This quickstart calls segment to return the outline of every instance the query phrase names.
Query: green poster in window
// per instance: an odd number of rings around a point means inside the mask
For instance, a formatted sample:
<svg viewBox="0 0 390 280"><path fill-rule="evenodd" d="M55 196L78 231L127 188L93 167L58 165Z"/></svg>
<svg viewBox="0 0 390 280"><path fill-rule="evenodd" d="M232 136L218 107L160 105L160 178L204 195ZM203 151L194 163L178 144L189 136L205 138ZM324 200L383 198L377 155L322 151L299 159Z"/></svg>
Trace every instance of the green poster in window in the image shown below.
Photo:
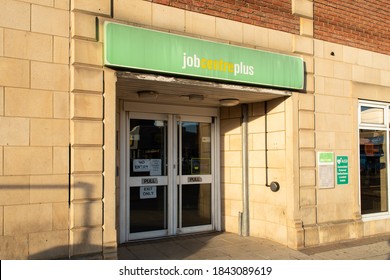
<svg viewBox="0 0 390 280"><path fill-rule="evenodd" d="M336 159L336 164L337 184L340 185L345 185L349 183L349 177L348 160L348 156L337 156Z"/></svg>

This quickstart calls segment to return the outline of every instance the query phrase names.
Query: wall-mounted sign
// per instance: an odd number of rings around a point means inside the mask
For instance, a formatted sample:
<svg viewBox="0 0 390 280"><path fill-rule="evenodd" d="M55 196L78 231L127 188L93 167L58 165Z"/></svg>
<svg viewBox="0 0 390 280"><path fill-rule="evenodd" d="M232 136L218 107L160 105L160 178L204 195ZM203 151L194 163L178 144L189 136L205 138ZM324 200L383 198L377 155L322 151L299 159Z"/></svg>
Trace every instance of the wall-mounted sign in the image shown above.
<svg viewBox="0 0 390 280"><path fill-rule="evenodd" d="M337 184L340 185L345 185L349 183L349 179L348 160L348 156L337 156L336 159L336 166Z"/></svg>
<svg viewBox="0 0 390 280"><path fill-rule="evenodd" d="M110 66L189 76L249 84L260 85L301 90L304 86L304 67L302 58L298 57L269 52L219 43L168 33L110 22L105 22L104 28L104 55L105 65Z"/></svg>
<svg viewBox="0 0 390 280"><path fill-rule="evenodd" d="M149 186L147 187L140 187L140 199L148 199L157 198L157 187L155 186Z"/></svg>
<svg viewBox="0 0 390 280"><path fill-rule="evenodd" d="M332 152L318 152L318 184L319 188L325 189L328 188L334 188L334 179L335 175L334 162L334 153Z"/></svg>

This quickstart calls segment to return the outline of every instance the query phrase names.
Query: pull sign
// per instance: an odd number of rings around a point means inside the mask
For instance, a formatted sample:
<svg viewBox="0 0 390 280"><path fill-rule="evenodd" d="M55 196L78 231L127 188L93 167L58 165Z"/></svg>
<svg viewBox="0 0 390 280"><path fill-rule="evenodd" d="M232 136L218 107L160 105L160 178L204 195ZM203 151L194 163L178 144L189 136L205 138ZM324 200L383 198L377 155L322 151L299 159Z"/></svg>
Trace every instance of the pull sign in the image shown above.
<svg viewBox="0 0 390 280"><path fill-rule="evenodd" d="M143 184L158 184L158 178L143 178L141 182Z"/></svg>
<svg viewBox="0 0 390 280"><path fill-rule="evenodd" d="M201 182L202 182L202 178L200 177L188 177L188 183Z"/></svg>

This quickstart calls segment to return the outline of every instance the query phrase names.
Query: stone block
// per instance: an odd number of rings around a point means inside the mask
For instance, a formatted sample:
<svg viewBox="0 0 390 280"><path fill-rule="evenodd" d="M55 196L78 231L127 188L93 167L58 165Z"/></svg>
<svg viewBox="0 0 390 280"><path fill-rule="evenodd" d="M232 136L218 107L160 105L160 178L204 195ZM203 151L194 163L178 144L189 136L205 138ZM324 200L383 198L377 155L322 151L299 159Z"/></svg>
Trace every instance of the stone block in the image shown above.
<svg viewBox="0 0 390 280"><path fill-rule="evenodd" d="M320 242L319 237L319 230L317 226L308 226L310 227L305 227L304 242L306 247L308 247L312 246L319 245Z"/></svg>
<svg viewBox="0 0 390 280"><path fill-rule="evenodd" d="M272 240L281 244L286 244L287 240L287 228L286 226L270 222L265 222L265 238Z"/></svg>
<svg viewBox="0 0 390 280"><path fill-rule="evenodd" d="M53 114L53 99L52 92L40 90L35 90L15 88L6 88L5 93L5 116L32 117L51 118Z"/></svg>
<svg viewBox="0 0 390 280"><path fill-rule="evenodd" d="M30 146L69 146L69 120L51 119L31 119L30 124L31 131L30 132Z"/></svg>
<svg viewBox="0 0 390 280"><path fill-rule="evenodd" d="M238 217L224 216L222 219L224 220L222 228L227 232L238 233Z"/></svg>
<svg viewBox="0 0 390 280"><path fill-rule="evenodd" d="M288 52L290 53L293 49L293 35L289 33L279 31L275 30L269 29L269 48L276 51Z"/></svg>
<svg viewBox="0 0 390 280"><path fill-rule="evenodd" d="M92 1L88 0L78 0L76 1L71 1L71 10L76 11L84 11L95 14L100 15L110 16L111 10L111 0L96 0Z"/></svg>
<svg viewBox="0 0 390 280"><path fill-rule="evenodd" d="M237 200L241 201L242 199L242 188L241 184L232 184L228 183L230 184L225 184L223 188L223 196L224 200L228 201L233 200Z"/></svg>
<svg viewBox="0 0 390 280"><path fill-rule="evenodd" d="M316 172L314 168L306 168L300 170L300 185L301 187L308 186L315 186L316 184Z"/></svg>
<svg viewBox="0 0 390 280"><path fill-rule="evenodd" d="M300 35L309 37L313 37L314 33L314 27L313 20L311 19L309 19L302 17L300 19Z"/></svg>
<svg viewBox="0 0 390 280"><path fill-rule="evenodd" d="M357 82L375 84L380 84L381 77L380 73L381 74L380 70L366 67L362 66L354 65L352 67L352 80Z"/></svg>
<svg viewBox="0 0 390 280"><path fill-rule="evenodd" d="M54 7L60 9L69 10L70 4L70 0L54 0L55 4L54 2Z"/></svg>
<svg viewBox="0 0 390 280"><path fill-rule="evenodd" d="M229 150L232 151L241 151L242 149L242 139L241 135L229 135Z"/></svg>
<svg viewBox="0 0 390 280"><path fill-rule="evenodd" d="M292 11L293 15L298 15L296 16L304 17L309 19L313 19L314 10L313 7L313 1L307 0L292 0Z"/></svg>
<svg viewBox="0 0 390 280"><path fill-rule="evenodd" d="M52 59L53 47L52 36L41 34L23 31L8 29L4 29L4 55L8 57L49 62L51 63Z"/></svg>
<svg viewBox="0 0 390 280"><path fill-rule="evenodd" d="M46 259L67 258L69 250L68 245L68 230L62 230L60 231L41 232L35 233L29 233L29 259Z"/></svg>
<svg viewBox="0 0 390 280"><path fill-rule="evenodd" d="M3 147L0 147L0 176L4 175L3 174Z"/></svg>
<svg viewBox="0 0 390 280"><path fill-rule="evenodd" d="M4 175L21 175L38 174L43 175L52 173L52 147L4 147Z"/></svg>
<svg viewBox="0 0 390 280"><path fill-rule="evenodd" d="M234 167L241 167L242 161L241 151L224 151L222 154L221 166Z"/></svg>
<svg viewBox="0 0 390 280"><path fill-rule="evenodd" d="M302 55L302 57L304 61L305 72L308 73L309 73L313 74L314 72L314 60L313 56L309 55Z"/></svg>
<svg viewBox="0 0 390 280"><path fill-rule="evenodd" d="M29 87L30 81L30 62L26 60L22 60L11 58L0 57L0 85L4 86L19 87L25 87L25 88ZM4 9L0 9L2 11ZM1 19L1 14L0 17Z"/></svg>
<svg viewBox="0 0 390 280"><path fill-rule="evenodd" d="M189 12L191 11L186 11L185 16L185 20L186 32L191 33L189 34L194 34L207 37L212 37L212 38L216 37L216 18L214 17L199 13Z"/></svg>
<svg viewBox="0 0 390 280"><path fill-rule="evenodd" d="M285 129L285 116L284 112L280 112L282 113L273 114L269 114L267 118L267 128L268 132L280 131L284 131Z"/></svg>
<svg viewBox="0 0 390 280"><path fill-rule="evenodd" d="M41 33L52 35L67 37L69 36L69 12L65 10L56 9L54 8L35 5L32 5L31 12L31 31Z"/></svg>
<svg viewBox="0 0 390 280"><path fill-rule="evenodd" d="M311 225L315 225L316 223L316 207L314 206L304 206L300 208L300 209L302 220L304 226Z"/></svg>
<svg viewBox="0 0 390 280"><path fill-rule="evenodd" d="M0 205L9 205L24 204L28 204L29 202L30 189L29 178L28 176L0 176Z"/></svg>
<svg viewBox="0 0 390 280"><path fill-rule="evenodd" d="M268 150L268 167L271 168L284 169L286 166L286 151L284 150Z"/></svg>
<svg viewBox="0 0 390 280"><path fill-rule="evenodd" d="M315 125L314 112L304 111L299 111L299 128L302 129L314 129L315 127Z"/></svg>
<svg viewBox="0 0 390 280"><path fill-rule="evenodd" d="M357 64L359 59L359 51L357 48L346 46L342 46L343 50L343 54L342 61L351 64Z"/></svg>
<svg viewBox="0 0 390 280"><path fill-rule="evenodd" d="M263 134L265 131L265 117L263 116L256 116L254 117L249 117L248 128L248 133L251 134Z"/></svg>
<svg viewBox="0 0 390 280"><path fill-rule="evenodd" d="M268 29L248 24L243 24L243 43L246 44L256 46L256 47L267 48L269 47L269 34Z"/></svg>
<svg viewBox="0 0 390 280"><path fill-rule="evenodd" d="M347 64L343 62L335 62L334 65L335 69L334 70L334 77L340 79L347 80L351 80L352 78L352 66L351 64Z"/></svg>
<svg viewBox="0 0 390 280"><path fill-rule="evenodd" d="M52 7L54 4L55 0L22 0L23 2L27 2L33 4L37 4L39 5ZM64 1L62 0L57 0L57 2Z"/></svg>
<svg viewBox="0 0 390 280"><path fill-rule="evenodd" d="M4 114L4 87L0 87L0 116L3 116Z"/></svg>
<svg viewBox="0 0 390 280"><path fill-rule="evenodd" d="M169 30L184 32L185 30L185 10L171 7L164 5L152 5L152 26Z"/></svg>
<svg viewBox="0 0 390 280"><path fill-rule="evenodd" d="M250 168L250 178L252 178L252 182L250 183L257 185L265 185L266 183L265 179L266 177L265 168Z"/></svg>
<svg viewBox="0 0 390 280"><path fill-rule="evenodd" d="M84 40L76 39L72 39L72 46L71 63L76 64L74 63L86 64L96 66L103 66L103 57L102 55L103 51L103 47L102 43Z"/></svg>
<svg viewBox="0 0 390 280"><path fill-rule="evenodd" d="M334 61L320 58L315 58L314 65L315 63L315 70L316 76L330 77L334 77Z"/></svg>
<svg viewBox="0 0 390 280"><path fill-rule="evenodd" d="M300 166L303 167L315 167L316 165L316 160L315 151L313 150L305 150L301 149L300 152Z"/></svg>
<svg viewBox="0 0 390 280"><path fill-rule="evenodd" d="M4 29L2 28L0 28L0 56L4 56Z"/></svg>
<svg viewBox="0 0 390 280"><path fill-rule="evenodd" d="M252 150L257 151L264 151L265 149L265 133L257 133L255 134L251 134L250 137L252 137Z"/></svg>
<svg viewBox="0 0 390 280"><path fill-rule="evenodd" d="M241 126L239 117L234 119L231 119L221 120L220 125L221 125L220 132L221 130L221 135L228 135L237 134L241 134Z"/></svg>
<svg viewBox="0 0 390 280"><path fill-rule="evenodd" d="M3 220L4 207L2 206L0 206L0 238L4 235L3 228L4 221Z"/></svg>
<svg viewBox="0 0 390 280"><path fill-rule="evenodd" d="M1 117L0 118L0 128L1 126L0 135L0 145L9 146L29 146L29 120L25 118Z"/></svg>
<svg viewBox="0 0 390 280"><path fill-rule="evenodd" d="M69 170L69 147L53 147L53 174L68 174Z"/></svg>
<svg viewBox="0 0 390 280"><path fill-rule="evenodd" d="M63 230L68 229L68 224L69 210L67 201L62 203L53 203L52 206L52 222L53 230Z"/></svg>
<svg viewBox="0 0 390 280"><path fill-rule="evenodd" d="M39 62L31 61L31 88L38 89L50 90L63 91L68 91L69 87L69 70L68 65L60 64L55 64Z"/></svg>
<svg viewBox="0 0 390 280"><path fill-rule="evenodd" d="M237 184L241 184L242 182L242 168L238 168L232 167L230 169L231 174L230 175L230 183Z"/></svg>
<svg viewBox="0 0 390 280"><path fill-rule="evenodd" d="M265 155L264 151L249 151L249 159L248 163L250 168L260 168L265 167Z"/></svg>
<svg viewBox="0 0 390 280"><path fill-rule="evenodd" d="M68 38L58 37L59 36L54 36L54 42L53 61L54 63L65 64L69 64L69 45L70 43Z"/></svg>
<svg viewBox="0 0 390 280"><path fill-rule="evenodd" d="M316 140L314 131L310 130L302 130L300 131L299 132L299 147L302 148L315 148L316 144Z"/></svg>
<svg viewBox="0 0 390 280"><path fill-rule="evenodd" d="M2 7L0 10L0 26L13 29L26 30L30 30L30 4L18 1L8 0L0 0L0 7Z"/></svg>
<svg viewBox="0 0 390 280"><path fill-rule="evenodd" d="M72 24L71 33L72 37L76 38L80 38L90 40L96 41L97 39L96 28L96 17L88 14L86 14L74 12L71 16L72 20Z"/></svg>
<svg viewBox="0 0 390 280"><path fill-rule="evenodd" d="M309 37L299 36L300 35L295 35L293 38L293 52L296 53L302 54L313 55L314 53L314 46L313 39Z"/></svg>
<svg viewBox="0 0 390 280"><path fill-rule="evenodd" d="M51 204L30 204L28 205L22 205L4 206L4 235L19 235L25 233L29 233L47 231L52 231L52 208Z"/></svg>
<svg viewBox="0 0 390 280"><path fill-rule="evenodd" d="M265 115L264 104L264 103L256 103L252 104L252 115L255 116L263 116Z"/></svg>
<svg viewBox="0 0 390 280"><path fill-rule="evenodd" d="M300 94L299 97L299 110L303 110L314 111L315 109L315 100L314 95L305 94Z"/></svg>
<svg viewBox="0 0 390 280"><path fill-rule="evenodd" d="M71 176L72 192L72 199L80 200L93 199L102 199L103 195L103 179L101 174L94 174L90 175L84 174L76 174Z"/></svg>
<svg viewBox="0 0 390 280"><path fill-rule="evenodd" d="M24 260L28 259L28 235L26 234L21 234L23 235L7 236L0 236L0 259L3 260Z"/></svg>
<svg viewBox="0 0 390 280"><path fill-rule="evenodd" d="M68 201L68 175L47 175L43 176L30 176L30 203L39 203L60 202L64 202Z"/></svg>
<svg viewBox="0 0 390 280"><path fill-rule="evenodd" d="M77 228L80 227L102 226L102 201L94 201L92 202L87 202L77 203L73 202L72 206L73 210L73 218L71 221L72 225Z"/></svg>
<svg viewBox="0 0 390 280"><path fill-rule="evenodd" d="M129 1L123 0L115 0L113 7L114 11L114 18L116 19L123 20L128 22L140 24L150 26L152 25L152 3L146 1L138 0Z"/></svg>
<svg viewBox="0 0 390 280"><path fill-rule="evenodd" d="M216 38L223 40L240 43L244 42L243 41L243 24L239 22L234 21L221 18L217 17L216 20L215 26Z"/></svg>
<svg viewBox="0 0 390 280"><path fill-rule="evenodd" d="M102 227L95 227L97 228L74 229L71 230L70 242L71 250L71 256L86 254L98 253L102 252Z"/></svg>
<svg viewBox="0 0 390 280"><path fill-rule="evenodd" d="M83 67L71 67L71 91L86 91L99 92L103 92L103 71L99 69Z"/></svg>
<svg viewBox="0 0 390 280"><path fill-rule="evenodd" d="M103 100L102 96L93 94L88 94L76 93L71 95L71 118L82 118L99 119L103 119Z"/></svg>
<svg viewBox="0 0 390 280"><path fill-rule="evenodd" d="M53 95L53 116L54 118L63 119L68 119L70 115L70 106L69 93L67 92L54 92Z"/></svg>
<svg viewBox="0 0 390 280"><path fill-rule="evenodd" d="M344 53L343 45L338 44L329 42L323 42L323 58L330 60L337 61L341 62L343 58L343 51Z"/></svg>
<svg viewBox="0 0 390 280"><path fill-rule="evenodd" d="M277 132L273 132L267 133L267 143L268 147L266 147L270 150L284 150L285 148L285 132L283 131L279 131Z"/></svg>
<svg viewBox="0 0 390 280"><path fill-rule="evenodd" d="M103 123L100 121L74 121L71 123L72 137L72 144L89 145L103 145Z"/></svg>
<svg viewBox="0 0 390 280"><path fill-rule="evenodd" d="M72 172L101 172L103 167L103 153L102 148L96 147L98 148L86 147L76 147L72 149L73 156L72 167Z"/></svg>
<svg viewBox="0 0 390 280"><path fill-rule="evenodd" d="M316 188L314 187L310 187L312 188L300 188L300 206L312 206L316 205Z"/></svg>

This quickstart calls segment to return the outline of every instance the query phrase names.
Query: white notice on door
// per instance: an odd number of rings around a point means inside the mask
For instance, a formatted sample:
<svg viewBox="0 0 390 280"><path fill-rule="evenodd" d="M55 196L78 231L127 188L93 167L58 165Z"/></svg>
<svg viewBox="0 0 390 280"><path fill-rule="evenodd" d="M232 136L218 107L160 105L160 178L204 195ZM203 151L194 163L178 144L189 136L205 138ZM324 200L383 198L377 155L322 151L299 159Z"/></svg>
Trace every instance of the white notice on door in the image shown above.
<svg viewBox="0 0 390 280"><path fill-rule="evenodd" d="M150 170L150 160L148 159L134 159L133 162L133 171L136 172L149 172Z"/></svg>
<svg viewBox="0 0 390 280"><path fill-rule="evenodd" d="M148 199L157 198L157 187L155 186L148 186L146 187L140 187L140 199Z"/></svg>
<svg viewBox="0 0 390 280"><path fill-rule="evenodd" d="M151 159L150 162L150 176L161 176L161 159Z"/></svg>

